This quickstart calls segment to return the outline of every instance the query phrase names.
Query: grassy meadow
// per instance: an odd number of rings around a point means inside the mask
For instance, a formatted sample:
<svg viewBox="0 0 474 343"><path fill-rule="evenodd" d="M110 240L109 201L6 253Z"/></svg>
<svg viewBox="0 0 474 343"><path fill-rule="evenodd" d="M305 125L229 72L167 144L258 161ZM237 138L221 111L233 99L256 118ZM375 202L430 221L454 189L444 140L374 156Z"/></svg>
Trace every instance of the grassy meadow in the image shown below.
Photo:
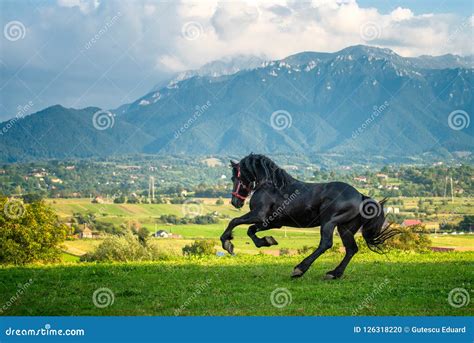
<svg viewBox="0 0 474 343"><path fill-rule="evenodd" d="M343 249L333 249L319 258L301 279L290 279L291 270L305 257L297 254L297 249L307 245L315 248L319 241L319 229L288 229L272 230L264 234L274 236L280 244L269 248L256 249L246 234L246 225L235 229L236 256L183 257L180 249L199 238L214 239L217 251L222 251L218 239L229 219L246 213L232 208L228 203L216 205L216 199L204 199L200 210L202 214L217 213L221 219L218 224L204 225L179 225L157 224L157 218L164 214L184 215L182 205L162 204L92 204L89 199L49 199L49 203L63 220L77 212L95 214L98 220L118 224L136 222L152 231L163 229L183 236L179 239L151 239L149 243L166 253L161 261L149 262L109 263L79 263L79 256L91 251L101 243L103 239L77 239L64 241L62 262L52 265L0 266L0 315L175 315L184 316L207 315L389 315L455 315L465 316L474 314L472 302L460 307L451 306L448 300L451 290L461 288L472 294L474 279L474 235L455 235L431 234L432 246L454 248L448 252L408 252L392 251L384 255L363 251L356 255L340 280L324 280L325 273L335 267L343 257ZM437 215L454 217L471 211L471 204L462 199L455 199L460 203L447 205ZM107 303L97 307L97 291L107 293L101 299ZM405 206L416 206L418 199L405 199ZM289 249L290 255L278 256L281 248ZM335 236L335 242L340 244L339 238ZM434 216L427 221L435 221Z"/></svg>
<svg viewBox="0 0 474 343"><path fill-rule="evenodd" d="M345 276L338 280L323 280L324 273L334 267L342 257L342 253L332 252L318 259L304 277L295 280L290 278L291 270L302 257L292 256L279 257L242 255L234 257L179 258L156 262L97 264L67 264L51 266L37 266L0 268L0 303L7 303L21 285L31 279L31 284L25 291L3 314L10 315L179 315L183 316L202 315L464 315L473 315L472 304L458 308L451 306L448 301L448 293L455 288L471 289L474 278L474 252L428 253L424 254L402 253L393 253L383 256L370 253L358 254L348 268ZM94 291L106 288L113 296L113 302L102 308L94 305L93 297Z"/></svg>

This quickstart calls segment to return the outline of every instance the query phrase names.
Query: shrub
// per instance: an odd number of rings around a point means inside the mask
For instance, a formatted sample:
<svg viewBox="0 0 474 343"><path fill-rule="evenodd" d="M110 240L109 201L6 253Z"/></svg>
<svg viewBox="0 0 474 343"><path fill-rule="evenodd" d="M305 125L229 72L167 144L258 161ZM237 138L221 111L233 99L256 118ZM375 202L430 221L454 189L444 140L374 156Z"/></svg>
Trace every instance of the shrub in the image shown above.
<svg viewBox="0 0 474 343"><path fill-rule="evenodd" d="M191 219L191 222L195 224L214 224L219 223L219 220L215 217L209 214L205 215L200 215L196 216Z"/></svg>
<svg viewBox="0 0 474 343"><path fill-rule="evenodd" d="M282 256L289 255L290 253L289 249L285 248L280 248L279 251L279 255Z"/></svg>
<svg viewBox="0 0 474 343"><path fill-rule="evenodd" d="M159 259L160 255L158 251L155 247L145 246L141 244L139 238L128 231L124 236L112 236L107 238L98 246L94 252L85 255L81 257L81 261L95 261L102 262L117 261L121 262L136 261L147 261Z"/></svg>
<svg viewBox="0 0 474 343"><path fill-rule="evenodd" d="M188 256L196 256L211 255L215 255L216 251L214 247L214 242L210 240L196 240L198 241L194 241L191 245L186 245L186 246L182 248L183 255Z"/></svg>
<svg viewBox="0 0 474 343"><path fill-rule="evenodd" d="M61 252L58 245L65 239L68 229L66 225L60 223L55 213L42 201L25 204L17 199L8 199L4 197L0 197L0 263L15 264L22 264L40 261L48 262L58 260Z"/></svg>
<svg viewBox="0 0 474 343"><path fill-rule="evenodd" d="M387 250L392 250L415 251L419 252L428 250L431 245L431 241L429 237L425 232L424 227L421 225L407 227L403 227L398 225L393 225L393 228L400 231L400 234L397 235L388 240L383 244L381 248ZM362 236L355 238L359 248L359 252L365 252L369 251L369 250Z"/></svg>
<svg viewBox="0 0 474 343"><path fill-rule="evenodd" d="M299 255L307 255L313 252L316 249L313 247L309 247L311 246L304 245L303 247L298 249L297 251Z"/></svg>
<svg viewBox="0 0 474 343"><path fill-rule="evenodd" d="M420 225L415 226L407 227L398 226L396 229L402 232L391 239L387 241L384 245L390 249L406 250L415 251L425 251L429 249L431 245L431 241L428 235L424 231L424 227Z"/></svg>

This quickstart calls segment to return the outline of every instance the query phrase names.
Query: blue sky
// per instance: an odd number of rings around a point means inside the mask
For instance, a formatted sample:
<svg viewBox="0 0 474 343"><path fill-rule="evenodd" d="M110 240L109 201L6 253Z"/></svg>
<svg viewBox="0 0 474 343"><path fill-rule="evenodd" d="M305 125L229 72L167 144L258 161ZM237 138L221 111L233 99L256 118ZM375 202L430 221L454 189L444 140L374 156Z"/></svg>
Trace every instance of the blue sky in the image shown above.
<svg viewBox="0 0 474 343"><path fill-rule="evenodd" d="M2 29L0 60L1 79L0 120L16 116L18 108L32 103L27 112L34 112L55 104L78 108L92 106L110 109L134 100L148 92L156 84L181 71L198 68L207 62L238 54L250 54L275 59L302 51L336 51L350 45L363 44L387 47L404 56L415 56L423 54L438 55L447 53L472 54L473 12L472 1L378 1L366 0L260 1L156 1L148 0L126 1L72 0L24 1L2 0L0 4Z"/></svg>
<svg viewBox="0 0 474 343"><path fill-rule="evenodd" d="M406 0L402 1L380 0L362 0L358 2L361 7L376 7L380 12L385 13L391 12L393 10L398 7L409 8L416 14L431 13L454 13L462 16L473 12L474 8L474 2L467 0Z"/></svg>

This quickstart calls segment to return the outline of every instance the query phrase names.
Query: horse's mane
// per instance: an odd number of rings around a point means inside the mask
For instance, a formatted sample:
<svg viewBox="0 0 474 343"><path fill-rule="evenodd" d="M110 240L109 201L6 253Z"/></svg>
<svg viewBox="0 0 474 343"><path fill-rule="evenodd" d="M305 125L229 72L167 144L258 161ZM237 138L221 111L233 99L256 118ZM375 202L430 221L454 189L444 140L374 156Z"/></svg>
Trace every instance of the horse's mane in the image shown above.
<svg viewBox="0 0 474 343"><path fill-rule="evenodd" d="M270 182L278 188L280 189L289 184L293 183L296 180L284 170L277 165L269 158L263 155L251 154L242 159L240 162L240 171L243 178L249 182L256 181L257 183Z"/></svg>

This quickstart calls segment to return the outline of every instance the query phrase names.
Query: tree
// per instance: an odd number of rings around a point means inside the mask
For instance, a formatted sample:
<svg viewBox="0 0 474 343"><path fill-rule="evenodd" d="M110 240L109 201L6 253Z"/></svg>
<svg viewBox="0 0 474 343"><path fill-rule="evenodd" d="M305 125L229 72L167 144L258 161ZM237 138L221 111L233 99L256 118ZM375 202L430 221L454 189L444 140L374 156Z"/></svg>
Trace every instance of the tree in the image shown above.
<svg viewBox="0 0 474 343"><path fill-rule="evenodd" d="M0 263L9 264L22 264L40 261L53 261L59 258L61 251L58 246L66 238L67 230L67 226L59 222L58 218L51 208L50 208L42 201L25 204L17 199L8 199L4 197L0 197L0 214Z"/></svg>
<svg viewBox="0 0 474 343"><path fill-rule="evenodd" d="M217 201L216 199L216 205L220 205L218 206L223 205L224 205L224 199L223 201L222 197L219 197Z"/></svg>
<svg viewBox="0 0 474 343"><path fill-rule="evenodd" d="M123 195L119 195L121 196L114 198L113 202L116 204L121 204L125 203L125 199L126 200L124 196Z"/></svg>
<svg viewBox="0 0 474 343"><path fill-rule="evenodd" d="M474 228L474 216L472 215L466 215L468 216L464 216L463 220L458 224L458 229L459 231L472 232Z"/></svg>
<svg viewBox="0 0 474 343"><path fill-rule="evenodd" d="M142 227L135 231L135 232L141 245L145 247L147 246L147 244L150 234L149 230L145 227Z"/></svg>

